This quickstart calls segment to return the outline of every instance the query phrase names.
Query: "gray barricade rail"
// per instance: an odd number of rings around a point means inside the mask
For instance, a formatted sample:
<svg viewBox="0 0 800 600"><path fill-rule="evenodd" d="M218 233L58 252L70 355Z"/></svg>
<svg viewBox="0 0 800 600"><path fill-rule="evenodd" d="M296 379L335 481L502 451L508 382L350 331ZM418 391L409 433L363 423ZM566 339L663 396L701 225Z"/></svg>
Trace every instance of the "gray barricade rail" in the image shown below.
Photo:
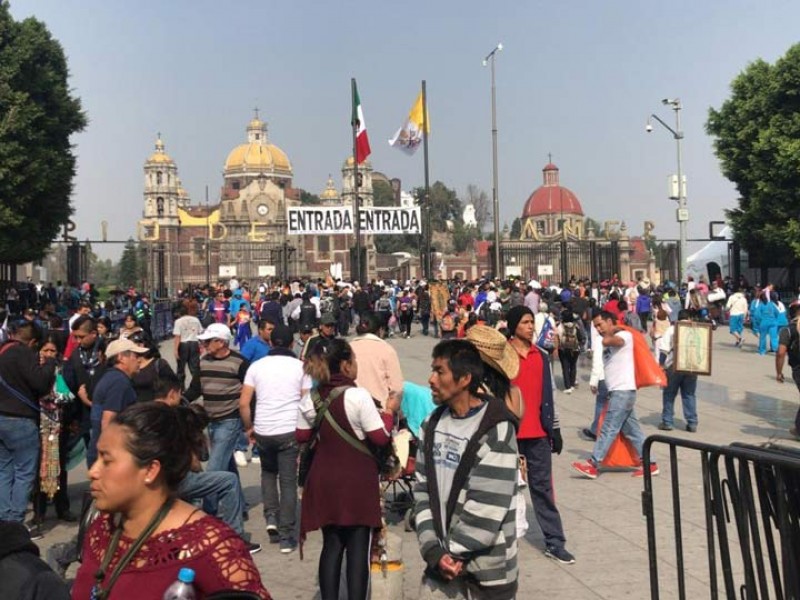
<svg viewBox="0 0 800 600"><path fill-rule="evenodd" d="M661 435L647 437L644 448L645 479L642 500L647 526L651 592L651 600L659 599L659 559L657 549L657 516L663 517L665 510L657 510L652 477L649 472L652 446L658 444L668 446L676 573L679 599L687 598L687 568L698 569L697 560L687 563L684 551L684 537L682 517L682 498L686 509L687 490L682 495L678 450L699 456L702 474L702 490L708 569L707 574L710 598L752 600L759 599L800 600L800 450L769 444L762 446L738 444L719 446Z"/></svg>

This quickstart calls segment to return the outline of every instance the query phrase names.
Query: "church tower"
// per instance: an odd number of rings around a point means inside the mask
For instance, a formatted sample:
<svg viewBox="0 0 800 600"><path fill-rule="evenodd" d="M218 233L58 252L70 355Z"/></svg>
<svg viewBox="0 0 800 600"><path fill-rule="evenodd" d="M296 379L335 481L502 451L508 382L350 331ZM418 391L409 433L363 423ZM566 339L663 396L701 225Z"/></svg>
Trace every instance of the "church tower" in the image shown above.
<svg viewBox="0 0 800 600"><path fill-rule="evenodd" d="M179 225L178 214L179 203L183 204L184 200L180 181L177 175L177 166L170 156L166 154L164 145L159 133L155 146L155 151L146 161L144 167L144 218L149 219L161 226Z"/></svg>

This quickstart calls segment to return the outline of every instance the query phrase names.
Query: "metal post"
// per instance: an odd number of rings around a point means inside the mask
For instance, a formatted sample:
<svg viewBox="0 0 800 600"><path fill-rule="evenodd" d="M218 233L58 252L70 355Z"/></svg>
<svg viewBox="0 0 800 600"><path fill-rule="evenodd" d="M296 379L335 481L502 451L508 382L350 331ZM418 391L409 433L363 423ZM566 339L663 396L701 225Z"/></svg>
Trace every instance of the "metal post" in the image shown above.
<svg viewBox="0 0 800 600"><path fill-rule="evenodd" d="M494 216L493 220L494 230L494 273L495 277L501 276L500 253L499 201L498 173L497 156L497 138L496 105L495 64L495 56L497 52L502 50L502 44L498 44L486 57L483 62L484 66L487 66L487 61L491 61L491 100L492 122L492 154L493 176L493 210Z"/></svg>
<svg viewBox="0 0 800 600"><path fill-rule="evenodd" d="M423 276L428 280L432 279L433 275L432 271L431 244L432 233L431 228L431 205L429 175L428 150L428 134L426 81L422 80L421 89L422 93L423 129L424 172L425 198L425 209L426 213L425 218L424 251L425 261L423 267Z"/></svg>
<svg viewBox="0 0 800 600"><path fill-rule="evenodd" d="M683 136L681 129L680 117L681 105L680 100L675 99L672 105L675 112L676 122L675 136L677 148L677 167L678 189L678 204L679 210L678 214L679 226L679 282L683 281L686 269L688 215L686 212L686 198L683 190L682 171L682 160L681 143Z"/></svg>
<svg viewBox="0 0 800 600"><path fill-rule="evenodd" d="M358 179L357 139L358 123L354 118L352 122L353 166L354 166L353 177L354 198L353 200L354 216L355 253L356 255L355 265L351 264L351 277L352 281L358 281L363 284L367 283L361 281L361 253L362 249L361 242L360 219L360 203ZM355 111L356 86L356 82L355 78L351 78L351 95L353 108Z"/></svg>
<svg viewBox="0 0 800 600"><path fill-rule="evenodd" d="M210 214L209 209L208 186L207 184L205 187L205 195L206 211L207 215L206 220L207 221L206 228L206 282L209 286L211 282L210 277Z"/></svg>

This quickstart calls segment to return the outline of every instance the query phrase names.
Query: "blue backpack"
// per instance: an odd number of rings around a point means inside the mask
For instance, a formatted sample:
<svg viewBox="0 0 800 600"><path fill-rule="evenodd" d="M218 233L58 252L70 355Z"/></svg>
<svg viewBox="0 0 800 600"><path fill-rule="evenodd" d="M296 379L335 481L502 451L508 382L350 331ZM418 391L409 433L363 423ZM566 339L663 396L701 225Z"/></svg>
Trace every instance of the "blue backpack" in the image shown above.
<svg viewBox="0 0 800 600"><path fill-rule="evenodd" d="M553 350L555 346L554 341L555 335L555 331L552 325L552 322L548 316L545 321L536 343L540 347L548 351Z"/></svg>

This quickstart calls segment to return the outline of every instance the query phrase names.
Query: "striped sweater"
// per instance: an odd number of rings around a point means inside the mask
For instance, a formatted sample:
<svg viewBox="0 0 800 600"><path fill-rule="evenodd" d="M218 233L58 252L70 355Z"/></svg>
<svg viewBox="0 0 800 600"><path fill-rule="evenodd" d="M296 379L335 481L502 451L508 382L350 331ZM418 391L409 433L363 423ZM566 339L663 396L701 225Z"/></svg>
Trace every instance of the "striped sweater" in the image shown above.
<svg viewBox="0 0 800 600"><path fill-rule="evenodd" d="M204 408L212 421L239 416L239 399L245 375L250 363L240 354L234 350L230 350L229 354L223 358L216 358L206 354L200 361L200 376L192 379L191 384L185 395L189 402L195 401L202 395Z"/></svg>
<svg viewBox="0 0 800 600"><path fill-rule="evenodd" d="M421 427L415 473L416 481L414 487L416 529L422 555L428 566L427 572L435 576L441 558L445 553L464 561L464 569L470 584L482 589L482 598L513 598L516 592L518 574L515 499L517 480L518 453L514 423L503 403L487 396L488 405L476 432L468 443L455 474L446 505L446 514L441 516L441 505L433 460L434 430L447 407L439 407Z"/></svg>

